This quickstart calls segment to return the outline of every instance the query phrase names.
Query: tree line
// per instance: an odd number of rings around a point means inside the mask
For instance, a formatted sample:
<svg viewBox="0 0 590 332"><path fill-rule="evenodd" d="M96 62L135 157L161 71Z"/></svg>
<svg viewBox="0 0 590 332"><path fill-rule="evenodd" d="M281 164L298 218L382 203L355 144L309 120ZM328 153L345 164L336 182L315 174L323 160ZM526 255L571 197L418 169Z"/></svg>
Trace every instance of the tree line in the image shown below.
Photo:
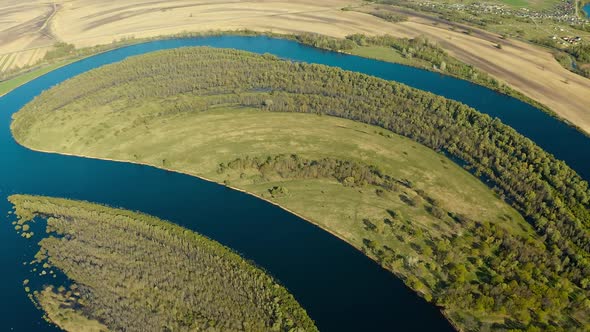
<svg viewBox="0 0 590 332"><path fill-rule="evenodd" d="M449 55L445 50L435 43L422 36L414 38L401 38L390 35L372 36L361 34L348 35L345 39L341 39L309 33L305 33L293 37L299 42L319 48L337 51L349 52L359 47L374 46L389 48L393 51L397 52L403 57L408 60L408 64L429 70L434 70L440 72L476 83L502 93L518 98L532 104L537 105L535 101L523 95L500 82L486 73ZM424 61L422 62L411 61L415 58Z"/></svg>

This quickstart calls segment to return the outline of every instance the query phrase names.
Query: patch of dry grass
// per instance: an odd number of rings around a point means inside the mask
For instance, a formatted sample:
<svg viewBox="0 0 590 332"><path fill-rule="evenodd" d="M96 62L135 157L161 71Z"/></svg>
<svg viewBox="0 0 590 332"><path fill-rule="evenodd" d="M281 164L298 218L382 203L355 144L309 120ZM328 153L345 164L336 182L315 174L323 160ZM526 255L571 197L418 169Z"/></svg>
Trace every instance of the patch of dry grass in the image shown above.
<svg viewBox="0 0 590 332"><path fill-rule="evenodd" d="M115 113L109 105L89 112L80 112L75 106L49 113L39 113L47 119L37 122L30 132L36 133L25 137L21 144L37 149L145 163L170 168L232 185L272 200L342 235L347 232L364 232L360 220L370 216L383 214L386 208L396 210L425 227L433 228L433 223L447 231L454 231L429 214L423 207L416 208L407 205L398 197L378 197L372 189L358 191L354 189L344 190L336 180L319 182L312 179L289 179L273 178L262 181L254 176L245 177L238 173L218 174L218 165L242 157L262 157L283 154L295 154L312 159L330 158L355 161L376 166L395 178L411 180L415 189L421 189L440 202L442 207L476 220L495 222L508 218L514 220L506 225L517 230L528 226L516 211L498 198L480 181L445 157L415 142L377 127L333 117L294 113L272 113L250 109L221 108L204 112L193 112L167 116L149 117L160 110L157 102L150 102ZM287 186L290 192L288 197L271 198L267 190L275 185ZM412 192L397 194L416 195Z"/></svg>

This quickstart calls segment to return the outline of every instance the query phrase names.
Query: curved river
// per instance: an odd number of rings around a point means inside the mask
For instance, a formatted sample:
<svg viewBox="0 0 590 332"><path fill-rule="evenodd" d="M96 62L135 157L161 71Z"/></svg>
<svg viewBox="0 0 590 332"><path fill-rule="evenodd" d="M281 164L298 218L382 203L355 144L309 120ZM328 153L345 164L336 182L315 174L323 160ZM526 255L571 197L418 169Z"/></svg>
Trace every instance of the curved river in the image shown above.
<svg viewBox="0 0 590 332"><path fill-rule="evenodd" d="M404 286L402 282L344 242L291 214L257 198L192 177L145 166L33 152L20 146L13 140L9 128L11 115L44 90L69 78L102 65L119 61L127 57L162 49L203 45L240 49L260 53L266 52L297 61L325 64L397 81L460 101L499 118L566 162L586 178L590 176L590 139L582 134L525 103L464 81L409 67L315 49L292 41L262 37L223 36L217 37L163 40L130 46L94 56L59 69L28 83L0 99L0 211L8 211L10 207L5 197L14 193L36 194L87 200L140 211L170 220L210 237L236 250L266 269L283 283L308 311L322 331L452 331L451 327L436 307L427 303ZM42 321L41 314L25 296L21 282L29 275L27 267L22 264L36 249L34 242L21 239L7 221L0 224L0 262L4 272L0 277L0 329L8 331L53 331L58 330Z"/></svg>

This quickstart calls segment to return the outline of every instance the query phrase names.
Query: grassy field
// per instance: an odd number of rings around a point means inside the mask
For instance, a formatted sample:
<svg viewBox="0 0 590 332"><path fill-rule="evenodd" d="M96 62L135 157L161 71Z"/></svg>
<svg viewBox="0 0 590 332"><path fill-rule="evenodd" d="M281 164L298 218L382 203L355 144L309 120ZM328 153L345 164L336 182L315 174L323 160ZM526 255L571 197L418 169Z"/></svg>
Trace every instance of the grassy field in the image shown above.
<svg viewBox="0 0 590 332"><path fill-rule="evenodd" d="M160 167L164 166L238 187L270 199L268 189L274 185L297 186L299 190L289 190L291 195L276 199L283 205L325 226L333 225L339 234L362 231L362 224L354 216L372 214L375 206L379 212L385 204L371 192L358 192L353 189L344 191L336 181L317 183L313 180L264 181L251 177L240 178L240 174L218 174L218 164L247 156L272 156L282 154L295 154L314 159L326 157L370 163L397 178L410 180L416 188L423 189L451 210L469 217L493 221L508 215L513 220L522 220L519 214L502 202L482 183L445 157L417 143L379 128L343 119L317 115L262 112L254 109L219 108L213 111L190 113L162 118L149 116L159 111L158 103L153 101L124 112L116 112L110 106L81 114L75 110L61 110L49 116L33 129L36 133L20 143L42 150L51 150L89 156L148 163ZM394 207L403 211L409 218L422 221L428 228L439 222L422 209L412 209L398 199ZM325 191L323 195L306 195ZM354 235L358 242L362 236Z"/></svg>
<svg viewBox="0 0 590 332"><path fill-rule="evenodd" d="M419 67L431 66L431 64L426 61L419 59L413 58L409 59L390 47L376 46L366 46L362 47L358 47L351 50L350 53L356 55L369 58L396 63Z"/></svg>
<svg viewBox="0 0 590 332"><path fill-rule="evenodd" d="M34 79L50 72L58 68L66 65L73 62L77 61L79 59L69 59L45 66L18 76L12 79L6 81L0 82L0 96L4 95L16 88Z"/></svg>

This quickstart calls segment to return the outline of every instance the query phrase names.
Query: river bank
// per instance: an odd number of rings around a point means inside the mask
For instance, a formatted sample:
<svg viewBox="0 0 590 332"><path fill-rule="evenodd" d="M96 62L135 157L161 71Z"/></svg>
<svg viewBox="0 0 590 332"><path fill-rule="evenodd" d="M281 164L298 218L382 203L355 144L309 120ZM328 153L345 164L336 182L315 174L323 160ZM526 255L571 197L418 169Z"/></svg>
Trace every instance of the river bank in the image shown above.
<svg viewBox="0 0 590 332"><path fill-rule="evenodd" d="M324 50L352 54L356 53L368 58L404 65L467 81L517 99L537 108L577 130L590 138L590 131L585 126L570 120L539 101L531 98L503 83L487 84L488 80L473 79L473 74L466 76L442 71L434 65L425 65L418 62L393 60L389 56L376 55L372 52L365 55L362 50L353 52L340 50L338 45L342 44L343 39L313 34L300 35L244 29L240 30L222 30L198 32L185 32L168 35L159 35L154 37L132 38L126 38L120 41L109 44L83 48L75 51L83 55L59 60L60 64L48 64L32 70L26 69L24 73L19 73L13 78L0 82L0 96L21 85L52 70L83 59L90 56L132 45L156 41L183 38L198 38L216 36L263 36L296 41L309 46ZM328 47L320 45L336 45Z"/></svg>

